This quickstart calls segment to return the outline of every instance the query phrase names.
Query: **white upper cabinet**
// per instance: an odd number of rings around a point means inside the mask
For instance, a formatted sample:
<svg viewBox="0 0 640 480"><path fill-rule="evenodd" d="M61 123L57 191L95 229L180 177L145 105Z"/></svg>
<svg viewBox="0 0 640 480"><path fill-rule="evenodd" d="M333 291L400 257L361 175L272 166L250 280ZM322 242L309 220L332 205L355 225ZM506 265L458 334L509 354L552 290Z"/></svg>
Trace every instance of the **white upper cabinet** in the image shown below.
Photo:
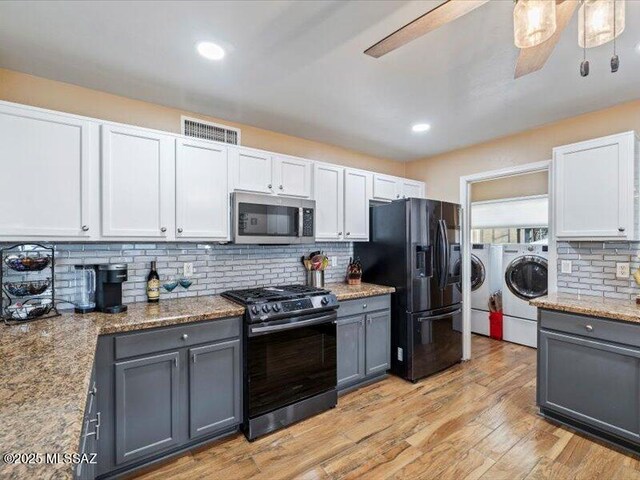
<svg viewBox="0 0 640 480"><path fill-rule="evenodd" d="M425 198L425 184L422 182L405 179L400 179L400 190L399 195L403 198Z"/></svg>
<svg viewBox="0 0 640 480"><path fill-rule="evenodd" d="M273 160L273 190L277 195L307 198L311 198L311 192L312 162L304 159L294 157L278 155L274 155Z"/></svg>
<svg viewBox="0 0 640 480"><path fill-rule="evenodd" d="M349 241L356 240L369 240L369 201L372 196L372 174L369 172L345 168L344 189L344 201L345 205L344 214L344 226L345 234L344 238Z"/></svg>
<svg viewBox="0 0 640 480"><path fill-rule="evenodd" d="M387 175L377 174L373 174L373 200L382 201L390 201L402 198L424 198L425 194L425 186L423 182L416 181Z"/></svg>
<svg viewBox="0 0 640 480"><path fill-rule="evenodd" d="M2 104L0 108L1 187L0 192L0 238L89 239L98 233L96 202L94 198L97 194L99 133L97 123L71 116L54 114L36 109L18 107Z"/></svg>
<svg viewBox="0 0 640 480"><path fill-rule="evenodd" d="M379 174L373 174L373 199L381 201L391 201L400 198L401 185L399 183L399 179L391 176Z"/></svg>
<svg viewBox="0 0 640 480"><path fill-rule="evenodd" d="M343 167L328 164L316 163L314 167L314 193L316 204L316 240L342 240L344 236L344 178L345 172Z"/></svg>
<svg viewBox="0 0 640 480"><path fill-rule="evenodd" d="M273 193L273 185L272 180L273 174L272 153L253 149L238 147L229 147L229 156L231 173L232 189L237 190L269 194Z"/></svg>
<svg viewBox="0 0 640 480"><path fill-rule="evenodd" d="M164 240L174 238L175 174L175 142L173 137L142 129L107 124L102 126L102 235L107 238L114 237L146 238Z"/></svg>
<svg viewBox="0 0 640 480"><path fill-rule="evenodd" d="M212 240L225 241L229 239L229 189L227 148L219 144L205 141L186 139L177 139L176 144L176 238L204 238Z"/></svg>
<svg viewBox="0 0 640 480"><path fill-rule="evenodd" d="M630 240L636 238L636 230L638 208L637 187L638 166L637 140L633 131L564 146L553 149L553 174L555 213L555 235L559 238L602 239L617 239Z"/></svg>

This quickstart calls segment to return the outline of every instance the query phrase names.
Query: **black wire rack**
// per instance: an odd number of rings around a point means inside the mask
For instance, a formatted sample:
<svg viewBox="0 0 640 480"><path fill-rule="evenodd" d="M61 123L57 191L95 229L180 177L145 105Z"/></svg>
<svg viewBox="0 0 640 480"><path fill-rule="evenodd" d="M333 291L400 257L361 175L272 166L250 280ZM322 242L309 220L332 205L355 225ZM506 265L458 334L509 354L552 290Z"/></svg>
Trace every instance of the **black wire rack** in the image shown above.
<svg viewBox="0 0 640 480"><path fill-rule="evenodd" d="M54 286L55 264L54 251L53 247L37 244L17 244L9 247L0 249L0 283L2 290L2 307L0 311L0 318L8 325L14 325L38 319L54 317L59 315L55 302L55 290Z"/></svg>

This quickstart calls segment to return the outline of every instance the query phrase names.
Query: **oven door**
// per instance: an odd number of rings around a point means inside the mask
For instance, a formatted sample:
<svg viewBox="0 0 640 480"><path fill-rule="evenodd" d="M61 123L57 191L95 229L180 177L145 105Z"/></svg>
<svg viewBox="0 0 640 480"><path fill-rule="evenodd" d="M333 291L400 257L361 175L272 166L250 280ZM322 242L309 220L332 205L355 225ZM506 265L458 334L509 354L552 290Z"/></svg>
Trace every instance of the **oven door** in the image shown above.
<svg viewBox="0 0 640 480"><path fill-rule="evenodd" d="M330 312L250 325L247 326L247 342L245 382L245 405L249 418L253 418L316 395L336 388L337 378L336 351L336 325L337 313Z"/></svg>
<svg viewBox="0 0 640 480"><path fill-rule="evenodd" d="M234 242L244 244L289 244L312 243L315 238L315 201L255 194L241 193L233 193L233 200Z"/></svg>

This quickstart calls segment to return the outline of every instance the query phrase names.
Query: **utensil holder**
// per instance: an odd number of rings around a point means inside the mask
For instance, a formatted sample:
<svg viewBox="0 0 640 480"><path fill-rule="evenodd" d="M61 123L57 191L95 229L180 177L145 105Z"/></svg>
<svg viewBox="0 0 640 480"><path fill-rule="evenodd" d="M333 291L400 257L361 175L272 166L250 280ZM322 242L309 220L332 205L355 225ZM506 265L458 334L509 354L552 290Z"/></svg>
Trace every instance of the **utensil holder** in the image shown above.
<svg viewBox="0 0 640 480"><path fill-rule="evenodd" d="M324 288L325 281L324 278L324 270L312 270L307 272L307 285L320 288Z"/></svg>

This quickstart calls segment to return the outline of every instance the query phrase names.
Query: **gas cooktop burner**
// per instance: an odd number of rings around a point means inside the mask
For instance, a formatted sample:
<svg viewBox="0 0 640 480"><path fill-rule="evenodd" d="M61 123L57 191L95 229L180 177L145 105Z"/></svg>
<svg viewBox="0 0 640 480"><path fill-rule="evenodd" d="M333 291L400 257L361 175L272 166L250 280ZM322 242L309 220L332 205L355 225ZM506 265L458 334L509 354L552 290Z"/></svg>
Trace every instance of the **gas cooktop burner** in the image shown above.
<svg viewBox="0 0 640 480"><path fill-rule="evenodd" d="M223 292L222 296L233 300L244 305L251 305L256 303L260 303L277 300L286 300L321 295L325 295L330 293L326 290L310 286L293 284L294 285L287 285L253 288L241 290L231 290Z"/></svg>
<svg viewBox="0 0 640 480"><path fill-rule="evenodd" d="M329 291L319 288L302 285L283 285L249 289L224 291L221 295L246 307L245 320L250 323L291 318L317 313L338 308L337 297Z"/></svg>

